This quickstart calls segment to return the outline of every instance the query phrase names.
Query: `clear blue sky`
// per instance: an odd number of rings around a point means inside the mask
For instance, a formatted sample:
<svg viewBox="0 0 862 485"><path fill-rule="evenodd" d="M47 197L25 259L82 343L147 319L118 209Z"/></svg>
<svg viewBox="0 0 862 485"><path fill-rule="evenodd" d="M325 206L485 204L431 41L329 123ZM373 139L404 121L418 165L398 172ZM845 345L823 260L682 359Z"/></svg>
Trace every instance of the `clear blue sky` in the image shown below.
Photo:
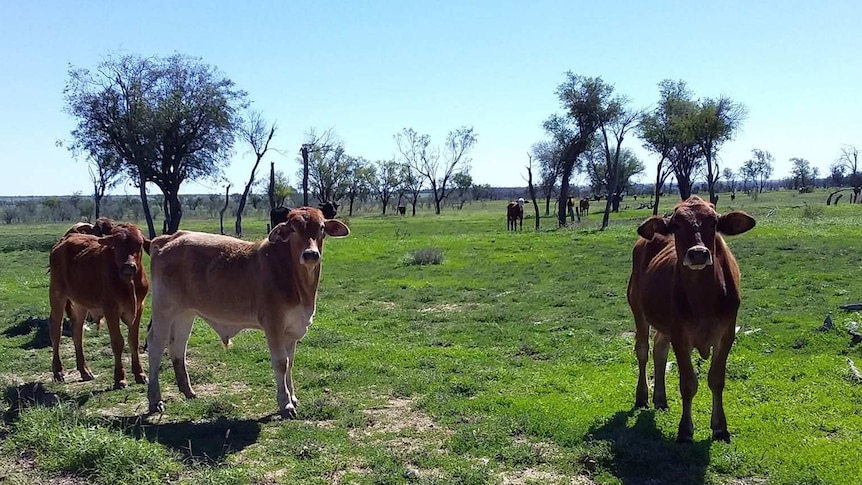
<svg viewBox="0 0 862 485"><path fill-rule="evenodd" d="M63 92L68 66L93 67L110 51L150 55L189 54L216 66L248 93L253 105L281 127L274 144L287 154L273 158L295 184L295 154L308 128L334 128L350 154L374 160L390 158L395 152L393 134L406 126L431 135L433 143L441 143L449 130L462 125L474 125L479 141L471 155L474 181L499 186L522 186L527 152L533 143L544 138L541 122L560 108L553 91L568 71L602 77L639 107L651 107L658 99L657 82L667 78L685 80L697 96L727 95L746 105L750 113L741 133L721 151L722 165L737 169L755 147L770 150L777 160L776 176L786 176L790 157L805 157L824 172L845 143L862 147L862 1L830 1L672 1L582 2L561 0L511 1L361 1L157 1L139 2L0 1L0 195L49 195L91 190L85 162L75 160L54 141L68 138L74 122L63 110ZM225 174L237 186L247 179L251 159L241 146ZM184 193L219 192L218 184L207 181L184 185ZM644 182L654 173L655 158L640 150L648 169ZM640 141L632 136L626 145L640 149Z"/></svg>

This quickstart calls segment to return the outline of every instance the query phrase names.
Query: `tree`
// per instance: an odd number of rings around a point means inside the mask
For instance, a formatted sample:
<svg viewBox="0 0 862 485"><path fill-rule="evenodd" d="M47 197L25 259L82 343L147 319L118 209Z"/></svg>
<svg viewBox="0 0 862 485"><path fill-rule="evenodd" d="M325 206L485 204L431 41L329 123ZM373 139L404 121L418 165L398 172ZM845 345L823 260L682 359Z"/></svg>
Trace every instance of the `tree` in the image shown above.
<svg viewBox="0 0 862 485"><path fill-rule="evenodd" d="M846 145L842 147L838 162L846 169L847 173L845 180L853 189L853 195L850 202L862 202L862 198L859 197L860 192L862 192L862 175L859 171L859 151L857 147L852 145Z"/></svg>
<svg viewBox="0 0 862 485"><path fill-rule="evenodd" d="M371 191L380 201L382 205L382 212L385 216L388 204L393 194L397 192L402 183L402 173L401 166L396 160L379 160L374 163L374 173L369 182Z"/></svg>
<svg viewBox="0 0 862 485"><path fill-rule="evenodd" d="M762 194L766 181L772 176L774 168L774 158L770 152L758 149L752 149L753 158L745 162L744 167L746 175L758 186L754 187Z"/></svg>
<svg viewBox="0 0 862 485"><path fill-rule="evenodd" d="M220 234L224 235L224 215L227 210L229 206L230 199L229 192L231 185L230 183L227 183L225 189L225 199L224 204L222 208L219 212L220 224Z"/></svg>
<svg viewBox="0 0 862 485"><path fill-rule="evenodd" d="M346 152L342 142L334 140L330 135L324 145L317 145L309 152L308 165L308 176L311 193L319 202L338 201L348 193L350 186L350 174L351 164L353 160ZM307 145L313 145L319 141L311 142ZM305 172L301 171L299 176L303 177ZM309 136L313 138L313 133Z"/></svg>
<svg viewBox="0 0 862 485"><path fill-rule="evenodd" d="M405 128L394 136L398 150L405 162L411 166L413 172L429 182L435 206L435 213L439 215L441 211L441 206L451 189L448 185L455 173L456 169L469 168L469 161L468 153L476 143L477 137L472 127L463 126L449 132L443 149L430 147L430 136L425 134L421 135L411 128Z"/></svg>
<svg viewBox="0 0 862 485"><path fill-rule="evenodd" d="M844 164L840 161L834 161L830 166L830 174L829 178L832 185L836 187L840 187L843 182L845 175L846 168Z"/></svg>
<svg viewBox="0 0 862 485"><path fill-rule="evenodd" d="M70 67L68 80L64 91L66 111L78 120L72 133L74 149L94 154L108 146L122 159L127 173L138 185L150 236L156 236L146 197L146 183L154 183L165 196L165 232L172 233L178 229L183 212L178 193L183 181L218 176L223 165L227 164L239 120L238 111L246 105L246 93L235 88L234 83L198 58L176 54L166 58L156 57L143 58L135 55L109 56L99 64L95 72L86 69Z"/></svg>
<svg viewBox="0 0 862 485"><path fill-rule="evenodd" d="M249 144L255 156L255 161L252 167L249 179L240 197L238 204L236 217L235 230L237 236L242 236L243 231L242 226L242 216L251 188L254 183L257 169L262 159L270 148L270 143L277 130L277 126L275 122L269 123L264 120L262 114L257 111L250 111L239 127L239 133L244 142Z"/></svg>
<svg viewBox="0 0 862 485"><path fill-rule="evenodd" d="M357 197L363 197L371 192L372 179L374 175L374 169L366 159L360 157L355 158L350 158L348 172L348 187L346 195L349 202L349 208L348 215L352 217L354 202Z"/></svg>
<svg viewBox="0 0 862 485"><path fill-rule="evenodd" d="M408 200L411 204L412 208L412 216L416 216L416 206L418 202L420 194L424 187L424 180L419 173L415 172L412 166L408 164L402 164L400 177L402 181L401 190L403 190L404 195L408 196ZM400 202L400 195L399 197L399 204Z"/></svg>
<svg viewBox="0 0 862 485"><path fill-rule="evenodd" d="M792 189L803 189L809 186L814 178L814 171L809 161L805 159L793 157L789 160L791 163Z"/></svg>
<svg viewBox="0 0 862 485"><path fill-rule="evenodd" d="M536 197L536 191L533 182L532 167L532 163L533 155L528 152L528 165L526 166L528 177L527 176L528 188L534 210L535 224L535 230L538 231L540 227L540 223L539 210Z"/></svg>
<svg viewBox="0 0 862 485"><path fill-rule="evenodd" d="M608 176L607 183L607 199L602 224L602 230L608 226L610 212L613 204L615 212L617 209L622 190L620 185L621 166L620 159L623 152L621 146L626 134L637 126L644 114L639 110L633 110L627 107L628 101L625 97L617 96L609 101L603 109L603 113L599 118L599 131L603 144ZM633 153L629 152L629 157L635 161L637 160ZM642 163L639 170L643 170Z"/></svg>
<svg viewBox="0 0 862 485"><path fill-rule="evenodd" d="M694 141L696 142L703 157L706 170L706 179L711 203L717 204L716 184L720 176L718 161L718 151L725 142L731 140L740 127L747 114L745 107L724 96L715 99L707 98L700 101L691 120L691 130Z"/></svg>
<svg viewBox="0 0 862 485"><path fill-rule="evenodd" d="M456 193L459 204L459 210L463 208L464 203L468 200L468 194L473 185L473 181L472 177L467 170L463 170L453 175L452 180L454 187L454 192Z"/></svg>
<svg viewBox="0 0 862 485"><path fill-rule="evenodd" d="M743 187L743 191L747 192L750 190L757 190L757 184L758 168L754 159L749 159L743 163L739 170L739 173L742 179Z"/></svg>
<svg viewBox="0 0 862 485"><path fill-rule="evenodd" d="M727 167L722 170L722 175L727 182L727 188L731 193L735 193L736 187L736 174L731 168Z"/></svg>
<svg viewBox="0 0 862 485"><path fill-rule="evenodd" d="M553 115L542 124L557 145L561 147L560 161L561 165L560 175L561 179L558 203L558 222L561 226L566 224L566 201L571 177L581 154L586 150L594 133L599 129L600 117L606 113L606 107L613 93L613 87L607 84L599 77L594 78L577 75L567 71L565 81L557 87L556 93L566 115Z"/></svg>
<svg viewBox="0 0 862 485"><path fill-rule="evenodd" d="M300 154L302 163L301 178L302 182L303 206L309 206L309 183L310 171L309 162L311 154L321 151L328 151L333 149L333 135L331 129L325 130L322 134L318 135L313 127L306 135L307 142L303 143L300 149Z"/></svg>
<svg viewBox="0 0 862 485"><path fill-rule="evenodd" d="M122 173L122 161L113 150L103 150L91 158L88 169L93 186L94 220L101 216L101 202L105 195L106 190L114 187L120 182Z"/></svg>
<svg viewBox="0 0 862 485"><path fill-rule="evenodd" d="M539 169L540 181L539 185L542 195L545 199L545 216L549 215L550 211L550 202L556 187L557 182L560 178L562 169L561 156L561 147L552 140L547 140L538 142L532 146L531 151L528 155L530 158L530 175L532 175L532 159L535 158L539 163Z"/></svg>

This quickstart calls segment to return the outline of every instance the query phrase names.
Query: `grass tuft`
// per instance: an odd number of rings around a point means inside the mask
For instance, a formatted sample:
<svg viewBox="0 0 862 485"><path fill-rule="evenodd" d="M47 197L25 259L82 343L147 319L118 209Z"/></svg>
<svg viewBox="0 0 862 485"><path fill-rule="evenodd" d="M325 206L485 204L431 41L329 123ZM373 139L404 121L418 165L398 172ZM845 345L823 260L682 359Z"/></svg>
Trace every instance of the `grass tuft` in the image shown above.
<svg viewBox="0 0 862 485"><path fill-rule="evenodd" d="M438 265L443 263L444 253L440 248L429 247L409 252L403 256L399 261L401 266L420 265Z"/></svg>

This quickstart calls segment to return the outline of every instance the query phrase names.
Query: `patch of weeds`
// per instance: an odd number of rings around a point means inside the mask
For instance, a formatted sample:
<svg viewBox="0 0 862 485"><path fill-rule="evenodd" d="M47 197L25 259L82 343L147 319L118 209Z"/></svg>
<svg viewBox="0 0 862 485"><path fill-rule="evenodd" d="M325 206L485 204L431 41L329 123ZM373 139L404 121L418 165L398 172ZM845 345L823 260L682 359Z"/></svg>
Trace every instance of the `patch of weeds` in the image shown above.
<svg viewBox="0 0 862 485"><path fill-rule="evenodd" d="M399 261L399 266L422 265L438 265L443 263L444 253L442 249L431 247L411 251L400 258Z"/></svg>
<svg viewBox="0 0 862 485"><path fill-rule="evenodd" d="M212 399L205 403L201 412L203 418L209 420L221 417L229 418L239 416L239 406L225 398L219 397Z"/></svg>
<svg viewBox="0 0 862 485"><path fill-rule="evenodd" d="M177 456L161 445L141 439L135 439L113 430L97 421L89 418L70 406L60 405L49 408L35 407L23 412L7 439L4 448L8 451L26 450L34 453L39 466L49 472L68 472L84 478L90 483L106 484L125 483L148 484L160 484L176 477L182 468Z"/></svg>

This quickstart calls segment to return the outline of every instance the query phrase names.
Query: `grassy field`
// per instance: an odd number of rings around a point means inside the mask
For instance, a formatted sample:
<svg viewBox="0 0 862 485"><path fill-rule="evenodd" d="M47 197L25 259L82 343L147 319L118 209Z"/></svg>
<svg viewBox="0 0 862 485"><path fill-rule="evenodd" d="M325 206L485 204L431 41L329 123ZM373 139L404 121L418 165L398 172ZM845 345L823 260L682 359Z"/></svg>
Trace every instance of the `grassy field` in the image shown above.
<svg viewBox="0 0 862 485"><path fill-rule="evenodd" d="M610 229L598 232L598 213L576 227L556 230L551 219L542 219L543 231L505 232L504 202L481 204L439 216L351 218L351 237L327 242L317 318L298 349L294 374L300 403L297 421L276 419L275 385L262 332L242 332L226 350L210 327L198 321L189 344L190 375L199 399L182 400L166 358L161 373L167 413L146 417L146 386L111 391L112 360L106 328L85 333L85 348L96 380L84 383L77 380L71 337L63 338L62 359L71 372L65 384L51 383L46 264L48 251L67 225L0 226L0 382L5 389L0 428L0 483L368 483L831 484L862 483L862 384L853 379L848 358L862 366L862 346L853 346L846 328L862 316L837 309L840 304L862 301L862 206L824 206L825 193L804 194L764 193L756 200L743 195L723 206L746 210L758 220L754 231L727 240L741 264L743 296L739 335L729 360L725 402L732 444L710 441L710 399L704 363L694 407L695 439L689 446L674 443L681 406L675 365L668 376L669 411L633 410L637 368L633 350L633 322L625 298L636 225L648 216L647 210L626 210L613 215ZM443 264L430 266L405 265L408 252L429 247L443 250ZM184 228L215 231L214 221L184 221ZM248 221L250 239L263 237L265 221ZM830 312L836 327L827 333L816 330Z"/></svg>

